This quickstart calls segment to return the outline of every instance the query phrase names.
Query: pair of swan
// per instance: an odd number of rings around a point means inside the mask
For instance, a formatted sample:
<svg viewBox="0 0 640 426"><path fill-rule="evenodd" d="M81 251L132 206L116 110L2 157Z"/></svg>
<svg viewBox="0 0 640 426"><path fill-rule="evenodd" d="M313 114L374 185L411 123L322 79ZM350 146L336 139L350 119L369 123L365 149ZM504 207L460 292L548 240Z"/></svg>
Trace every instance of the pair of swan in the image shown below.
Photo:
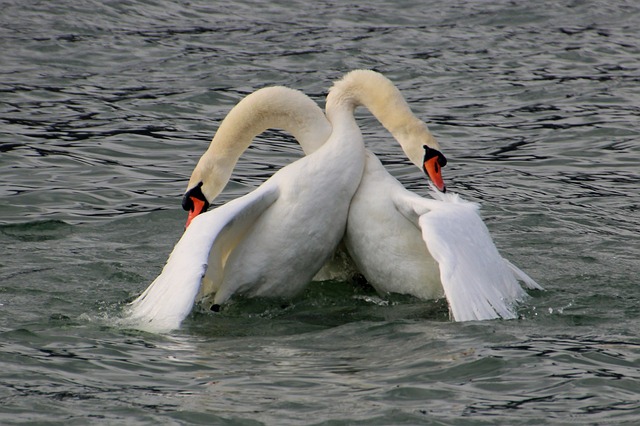
<svg viewBox="0 0 640 426"><path fill-rule="evenodd" d="M397 88L378 72L355 70L333 85L327 97L326 116L314 102L301 92L283 87L272 87L259 90L248 96L229 112L193 172L183 199L183 207L190 212L185 233L175 247L160 276L130 305L129 317L141 328L160 332L177 328L191 310L196 300L207 298L215 309L236 293L260 296L290 296L300 291L328 261L342 239L357 268L378 292L406 293L424 299L447 297L452 318L458 321L515 317L514 304L527 295L516 280L521 279L528 288L540 288L530 277L500 256L477 212L478 205L461 200L457 195L433 191L434 199L425 199L407 190L388 173L373 153L365 149L360 131L354 117L354 109L363 105L390 131L412 163L425 171L438 189L445 191L440 169L446 162L437 142L422 121L415 117ZM228 181L238 158L256 136L269 128L280 128L289 132L298 140L306 156L281 169L251 193L204 213Z"/></svg>

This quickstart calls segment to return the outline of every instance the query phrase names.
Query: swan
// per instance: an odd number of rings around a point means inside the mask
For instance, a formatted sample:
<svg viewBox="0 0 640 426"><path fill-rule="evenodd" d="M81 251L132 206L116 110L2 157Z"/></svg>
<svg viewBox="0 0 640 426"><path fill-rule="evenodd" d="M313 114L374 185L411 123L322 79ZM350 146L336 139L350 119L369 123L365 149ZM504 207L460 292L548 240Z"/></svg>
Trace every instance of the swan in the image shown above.
<svg viewBox="0 0 640 426"><path fill-rule="evenodd" d="M484 320L498 318L511 319L516 317L515 307L528 296L518 282L522 281L526 288L542 290L541 286L520 269L500 255L479 213L479 205L462 199L459 195L451 192L444 193L431 189L432 199L424 198L406 189L390 174L372 153L367 152L363 179L351 203L344 243L355 267L380 294L393 293L407 294L425 300L447 298L451 318L456 321Z"/></svg>
<svg viewBox="0 0 640 426"><path fill-rule="evenodd" d="M140 296L130 304L126 320L140 328L152 331L164 331L178 328L183 319L188 315L197 299L210 298L214 310L236 293L260 296L291 296L302 289L329 258L344 235L350 201L360 181L364 165L364 147L358 126L350 118L358 100L349 98L334 102L336 111L330 124L317 104L301 92L283 87L269 87L254 92L239 102L224 119L205 153L201 157L192 173L183 201L183 207L190 211L185 232L174 248L162 272ZM299 142L307 155L279 170L255 190L203 214L225 186L240 155L250 144L253 138L269 128L281 128L290 132Z"/></svg>
<svg viewBox="0 0 640 426"><path fill-rule="evenodd" d="M498 318L515 318L515 304L527 296L518 281L522 281L527 288L542 289L535 281L500 255L492 240L488 230L478 213L479 205L462 200L457 194L444 193L445 188L439 168L447 164L437 142L424 123L415 117L401 94L391 81L379 73L366 70L355 70L343 77L343 84L360 87L362 91L372 94L370 102L365 104L372 113L399 142L410 161L427 173L438 190L431 190L432 199L426 199L404 188L402 184L389 173L371 151L365 149L365 168L358 188L351 201L344 240L346 248L357 269L379 293L397 293L408 294L424 300L446 297L452 318L457 321L480 320Z"/></svg>

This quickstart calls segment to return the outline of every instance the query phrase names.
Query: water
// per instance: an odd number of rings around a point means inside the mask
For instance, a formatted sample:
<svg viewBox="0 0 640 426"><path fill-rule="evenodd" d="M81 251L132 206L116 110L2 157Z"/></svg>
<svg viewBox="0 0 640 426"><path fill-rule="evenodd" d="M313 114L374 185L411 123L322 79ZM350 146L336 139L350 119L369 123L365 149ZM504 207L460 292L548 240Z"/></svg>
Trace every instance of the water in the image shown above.
<svg viewBox="0 0 640 426"><path fill-rule="evenodd" d="M640 7L633 1L368 2L356 5L323 2L130 1L3 2L0 20L0 423L7 424L452 424L634 424L640 421L640 308L638 300L640 206L638 124L640 97L639 41ZM428 122L450 160L444 174L450 189L481 203L483 216L501 252L547 287L522 307L519 320L451 324L443 304L396 296L380 297L367 288L317 282L294 300L239 300L218 315L195 312L178 331L165 336L120 329L113 322L124 303L142 291L159 272L186 221L179 202L189 175L223 116L243 96L262 86L281 84L300 89L322 104L331 82L353 68L375 68L396 82L417 114ZM271 131L260 137L242 159L220 203L247 192L302 153L283 132ZM409 189L426 195L425 181L371 116L364 112L357 113L368 145Z"/></svg>

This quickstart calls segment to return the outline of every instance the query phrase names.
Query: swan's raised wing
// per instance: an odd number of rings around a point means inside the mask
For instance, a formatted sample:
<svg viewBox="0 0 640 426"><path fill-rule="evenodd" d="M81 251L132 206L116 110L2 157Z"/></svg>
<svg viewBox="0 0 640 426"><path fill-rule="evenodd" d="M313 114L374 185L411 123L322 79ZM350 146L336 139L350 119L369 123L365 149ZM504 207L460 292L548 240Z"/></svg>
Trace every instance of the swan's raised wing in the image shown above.
<svg viewBox="0 0 640 426"><path fill-rule="evenodd" d="M455 194L437 194L438 200L427 199L411 194L395 204L404 215L418 225L430 253L439 264L441 280L453 319L457 321L480 320L498 318L516 318L515 306L517 302L525 298L526 294L519 284L517 278L522 279L529 288L542 288L523 272L504 259L499 253L493 242L488 230L479 215L477 204L464 201Z"/></svg>
<svg viewBox="0 0 640 426"><path fill-rule="evenodd" d="M278 197L279 191L277 185L264 184L256 190L215 209L197 216L192 222L174 248L162 272L152 283L129 307L126 320L127 325L148 331L159 332L169 331L179 327L184 318L190 313L200 288L202 277L207 273L214 276L222 273L221 269L222 261L220 257L228 251L226 246L233 243ZM208 266L210 257L214 264ZM217 269L207 271L207 267Z"/></svg>

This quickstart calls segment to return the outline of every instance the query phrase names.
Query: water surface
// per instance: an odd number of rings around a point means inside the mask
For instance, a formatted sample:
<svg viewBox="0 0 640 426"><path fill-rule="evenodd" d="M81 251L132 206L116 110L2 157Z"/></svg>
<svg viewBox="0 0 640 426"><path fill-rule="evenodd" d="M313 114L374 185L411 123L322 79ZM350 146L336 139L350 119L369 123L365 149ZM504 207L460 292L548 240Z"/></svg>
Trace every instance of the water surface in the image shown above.
<svg viewBox="0 0 640 426"><path fill-rule="evenodd" d="M634 1L369 2L356 5L319 1L172 2L162 0L118 2L4 2L0 20L0 423L131 424L635 424L640 417L639 260L640 151L637 132L640 98L639 42L640 8ZM115 326L121 307L157 277L186 220L179 202L191 171L226 112L245 95L267 85L281 84L300 89L322 104L332 81L353 68L374 68L392 79L440 141L450 162L444 172L450 189L482 204L482 214L501 252L542 284L547 291L532 293L518 320L450 323L444 304L396 296L378 296L368 288L318 282L293 300L238 300L218 315L196 311L177 332L157 336ZM219 203L252 190L277 169L303 155L288 135L270 130L245 153ZM426 196L426 183L379 124L365 111L357 113L367 145L407 187Z"/></svg>

